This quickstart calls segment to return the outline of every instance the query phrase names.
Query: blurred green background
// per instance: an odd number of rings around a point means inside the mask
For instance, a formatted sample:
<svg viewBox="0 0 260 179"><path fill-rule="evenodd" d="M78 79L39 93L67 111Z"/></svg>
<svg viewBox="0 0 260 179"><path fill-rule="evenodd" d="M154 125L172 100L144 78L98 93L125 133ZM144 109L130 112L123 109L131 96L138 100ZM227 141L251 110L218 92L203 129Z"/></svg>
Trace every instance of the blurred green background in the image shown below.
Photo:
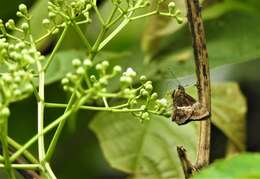
<svg viewBox="0 0 260 179"><path fill-rule="evenodd" d="M210 44L209 57L213 59L222 56L226 57L226 65L220 65L221 61L212 61L212 67L211 74L213 82L228 81L235 81L239 82L241 89L247 100L248 110L246 124L247 131L246 138L246 151L260 151L260 140L259 129L260 123L258 106L260 106L260 77L259 73L260 63L260 40L259 36L260 32L260 2L257 0L248 0L244 1L234 0L221 0L205 1L204 3L205 9L205 16L207 25L206 32ZM59 141L52 163L53 168L58 178L65 179L83 178L90 179L114 178L116 179L125 178L127 175L111 168L108 164L103 155L96 136L88 127L90 121L96 113L91 112L81 111L69 119L62 136ZM151 22L155 23L155 19L145 19L131 24L124 30L111 43L105 50L110 52L122 54L111 63L117 63L119 58L123 58L121 63L125 66L130 65L136 67L138 72L142 72L145 67L143 63L143 59L151 58L151 61L158 61L162 60L166 61L173 58L178 59L174 62L179 63L187 58L192 58L192 55L183 53L182 48L190 44L190 37L182 34L188 34L188 27L176 28L176 24L165 26L160 35L152 32L153 38L144 37L144 32L148 32L151 27ZM9 125L10 136L15 139L20 143L24 143L32 136L36 133L36 119L37 113L36 103L35 98L31 97L27 99L11 105L11 109L12 113ZM42 9L42 11L34 11L35 18L35 24L40 23L42 17L46 11L46 0L13 0L11 1L2 1L0 7L0 17L5 21L11 18L17 19L15 15L19 3L24 3L30 7L37 9ZM224 157L226 148L227 139L221 130L213 126L212 129L212 150L211 157L212 161L218 158ZM65 103L68 98L67 94L63 92L60 82L56 81L46 86L46 100L52 102ZM176 76L183 77L183 83L189 84L194 83L193 76L190 76L192 66L185 65L179 70L167 63L162 63L161 67L166 73L166 78L172 79L175 78L168 73L172 68L176 70ZM72 30L69 36L65 40L61 50L80 50L82 46ZM46 124L53 120L61 114L63 110L52 109L48 109L46 113ZM43 53L47 54L52 49L55 38L46 40L40 47ZM97 33L96 26L92 25L86 29L88 35L94 38ZM103 1L100 6L105 14L109 7ZM151 76L155 81L157 80L151 69L144 73ZM41 34L42 30L35 25L35 34ZM230 31L222 31L219 29L229 29L230 26L238 26ZM0 169L0 178L6 178L4 172ZM51 131L46 137L47 142L53 134ZM36 144L30 149L36 154ZM127 54L125 58L124 52L131 53L130 58ZM159 38L161 43L156 44ZM171 24L171 22L165 22L165 24ZM171 54L173 49L177 51ZM220 40L225 38L225 42ZM161 56L166 57L161 60ZM229 45L232 41L233 45ZM153 53L149 53L152 49Z"/></svg>

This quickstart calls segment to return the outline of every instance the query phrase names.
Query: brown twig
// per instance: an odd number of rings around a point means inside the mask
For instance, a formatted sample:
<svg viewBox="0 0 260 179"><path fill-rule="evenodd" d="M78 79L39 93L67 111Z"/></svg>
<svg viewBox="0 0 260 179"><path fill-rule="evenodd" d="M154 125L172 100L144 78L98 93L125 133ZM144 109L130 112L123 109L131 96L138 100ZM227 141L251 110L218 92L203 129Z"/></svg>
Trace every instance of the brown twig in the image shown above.
<svg viewBox="0 0 260 179"><path fill-rule="evenodd" d="M197 79L197 83L199 102L208 109L209 113L211 109L210 92L210 79L208 59L208 55L206 45L205 35L204 31L203 22L201 16L201 8L198 0L186 0L188 21L190 29L192 36L193 47L195 59L196 71ZM210 144L210 117L200 122L200 130L199 135L198 150L196 164L196 168L198 169L205 166L209 164Z"/></svg>
<svg viewBox="0 0 260 179"><path fill-rule="evenodd" d="M37 171L30 170L18 169L17 168L17 172L21 174L25 179L42 179L42 178L37 172ZM15 164L24 164L28 162L22 157L19 158L14 161ZM13 154L15 150L13 148L9 147L9 152L11 156ZM2 153L2 149L1 144L0 142L0 153Z"/></svg>
<svg viewBox="0 0 260 179"><path fill-rule="evenodd" d="M183 173L184 171L185 178L189 178L190 177L197 171L196 167L192 165L192 164L188 159L188 157L187 157L185 148L182 146L177 146L177 152L182 165Z"/></svg>

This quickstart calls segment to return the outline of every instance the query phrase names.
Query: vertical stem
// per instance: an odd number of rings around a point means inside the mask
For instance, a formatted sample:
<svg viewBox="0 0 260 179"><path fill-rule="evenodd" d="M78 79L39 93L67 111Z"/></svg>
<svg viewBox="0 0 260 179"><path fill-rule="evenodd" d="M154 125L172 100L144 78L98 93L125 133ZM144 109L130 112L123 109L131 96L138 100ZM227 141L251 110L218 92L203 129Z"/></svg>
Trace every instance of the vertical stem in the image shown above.
<svg viewBox="0 0 260 179"><path fill-rule="evenodd" d="M50 161L51 158L53 154L59 138L66 121L67 120L64 120L60 122L57 129L56 130L51 142L48 148L45 159L46 161ZM71 109L75 101L75 93L73 93L72 96L71 96L67 106L64 113L65 114Z"/></svg>
<svg viewBox="0 0 260 179"><path fill-rule="evenodd" d="M39 61L38 60L37 64L39 72L39 90L38 92L40 99L37 103L38 109L38 133L42 133L42 131L44 127L44 80L45 82L44 75L45 75L41 65ZM41 135L38 140L38 150L39 160L40 162L44 159L45 155L44 135Z"/></svg>
<svg viewBox="0 0 260 179"><path fill-rule="evenodd" d="M192 36L193 47L194 51L195 61L196 67L197 83L199 102L210 111L211 110L210 91L210 79L208 59L208 55L206 45L205 35L204 30L203 23L201 15L201 8L198 0L186 0L187 9L188 15L187 13L188 21L189 25ZM210 118L200 121L200 127L198 147L197 158L196 163L196 167L199 168L206 166L209 162L210 146L210 135L211 125Z"/></svg>
<svg viewBox="0 0 260 179"><path fill-rule="evenodd" d="M58 50L59 48L62 44L63 39L64 39L66 34L69 27L67 24L64 28L62 33L55 46L45 65L43 69L45 71L47 70L52 61L54 57L54 56Z"/></svg>
<svg viewBox="0 0 260 179"><path fill-rule="evenodd" d="M0 139L2 144L4 160L5 160L5 167L10 179L14 179L16 178L13 170L11 166L11 163L9 155L8 144L7 140L8 130L8 117L4 117L0 116L1 117L0 120Z"/></svg>

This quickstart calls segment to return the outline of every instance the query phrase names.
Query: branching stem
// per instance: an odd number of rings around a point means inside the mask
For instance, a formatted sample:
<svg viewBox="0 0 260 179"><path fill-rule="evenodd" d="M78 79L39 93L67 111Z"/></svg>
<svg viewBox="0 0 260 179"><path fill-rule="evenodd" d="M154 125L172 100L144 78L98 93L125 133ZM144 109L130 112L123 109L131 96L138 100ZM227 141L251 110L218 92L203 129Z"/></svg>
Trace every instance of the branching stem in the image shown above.
<svg viewBox="0 0 260 179"><path fill-rule="evenodd" d="M188 14L187 15L191 33L192 35L193 48L194 52L196 69L197 80L197 84L198 92L199 102L208 109L210 114L211 109L211 105L210 80L210 76L208 60L208 55L206 45L205 35L204 30L203 23L201 15L201 8L198 0L186 0ZM208 165L209 161L210 147L210 137L211 125L210 118L200 121L200 130L199 135L198 150L196 164L196 168L200 168Z"/></svg>

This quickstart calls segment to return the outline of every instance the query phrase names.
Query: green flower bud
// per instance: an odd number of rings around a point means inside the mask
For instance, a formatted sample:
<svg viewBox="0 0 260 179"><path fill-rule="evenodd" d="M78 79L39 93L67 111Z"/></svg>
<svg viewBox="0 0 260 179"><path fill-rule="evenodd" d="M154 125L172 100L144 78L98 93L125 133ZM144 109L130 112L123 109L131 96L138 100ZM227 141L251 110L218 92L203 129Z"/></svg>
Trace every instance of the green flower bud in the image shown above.
<svg viewBox="0 0 260 179"><path fill-rule="evenodd" d="M24 17L24 15L19 11L17 11L16 14L17 17Z"/></svg>
<svg viewBox="0 0 260 179"><path fill-rule="evenodd" d="M69 87L65 85L63 87L64 92L65 91L69 91Z"/></svg>
<svg viewBox="0 0 260 179"><path fill-rule="evenodd" d="M144 120L150 120L149 113L147 112L145 112L141 114L141 118Z"/></svg>
<svg viewBox="0 0 260 179"><path fill-rule="evenodd" d="M153 93L151 96L151 100L156 100L158 98L158 94L157 93Z"/></svg>
<svg viewBox="0 0 260 179"><path fill-rule="evenodd" d="M174 2L170 2L168 5L168 8L171 9L175 9L176 5Z"/></svg>
<svg viewBox="0 0 260 179"><path fill-rule="evenodd" d="M136 76L136 72L131 68L129 68L127 69L125 74L127 75L125 76L135 77Z"/></svg>
<svg viewBox="0 0 260 179"><path fill-rule="evenodd" d="M91 82L96 82L97 80L95 76L93 75L91 75L90 78Z"/></svg>
<svg viewBox="0 0 260 179"><path fill-rule="evenodd" d="M71 7L74 8L76 7L76 3L75 2L71 2Z"/></svg>
<svg viewBox="0 0 260 179"><path fill-rule="evenodd" d="M27 23L22 23L21 27L22 29L22 30L26 32L29 28L29 24Z"/></svg>
<svg viewBox="0 0 260 179"><path fill-rule="evenodd" d="M21 96L22 92L20 89L16 89L15 91L14 89L14 96L18 96L17 97Z"/></svg>
<svg viewBox="0 0 260 179"><path fill-rule="evenodd" d="M175 18L178 24L182 24L184 20L182 17L178 16L175 17Z"/></svg>
<svg viewBox="0 0 260 179"><path fill-rule="evenodd" d="M3 117L8 117L10 115L10 111L8 107L3 108L0 112L0 115Z"/></svg>
<svg viewBox="0 0 260 179"><path fill-rule="evenodd" d="M44 20L43 18L42 24L46 27L48 27L50 23L50 20L46 18Z"/></svg>
<svg viewBox="0 0 260 179"><path fill-rule="evenodd" d="M62 85L66 85L69 84L69 79L67 78L63 78L61 82Z"/></svg>
<svg viewBox="0 0 260 179"><path fill-rule="evenodd" d="M53 19L56 15L55 13L51 12L49 12L48 15L49 18Z"/></svg>
<svg viewBox="0 0 260 179"><path fill-rule="evenodd" d="M164 98L157 100L156 103L161 106L164 107L166 107L168 103L166 99Z"/></svg>
<svg viewBox="0 0 260 179"><path fill-rule="evenodd" d="M73 59L72 61L72 65L77 68L78 67L81 65L81 61L78 59Z"/></svg>
<svg viewBox="0 0 260 179"><path fill-rule="evenodd" d="M122 68L121 67L117 65L117 67L116 65L113 69L113 73L118 74L122 72Z"/></svg>
<svg viewBox="0 0 260 179"><path fill-rule="evenodd" d="M141 105L140 109L143 110L147 109L146 108L146 106L145 105Z"/></svg>
<svg viewBox="0 0 260 179"><path fill-rule="evenodd" d="M153 86L150 84L146 84L144 85L146 90L148 91L152 91L153 90Z"/></svg>
<svg viewBox="0 0 260 179"><path fill-rule="evenodd" d="M92 67L93 64L92 63L90 59L84 59L83 64L86 68L87 66L87 68Z"/></svg>
<svg viewBox="0 0 260 179"><path fill-rule="evenodd" d="M178 16L181 15L181 12L178 8L175 13L177 17Z"/></svg>
<svg viewBox="0 0 260 179"><path fill-rule="evenodd" d="M88 11L92 8L92 5L91 4L87 4L85 10Z"/></svg>
<svg viewBox="0 0 260 179"><path fill-rule="evenodd" d="M146 76L142 75L140 78L140 81L143 83L147 80Z"/></svg>
<svg viewBox="0 0 260 179"><path fill-rule="evenodd" d="M101 64L97 64L96 66L96 70L101 71L102 69L102 65Z"/></svg>
<svg viewBox="0 0 260 179"><path fill-rule="evenodd" d="M32 84L28 83L29 84L26 84L25 88L24 88L26 92L32 92L33 90L34 89Z"/></svg>
<svg viewBox="0 0 260 179"><path fill-rule="evenodd" d="M100 78L99 81L101 85L107 85L108 83L107 79L103 78Z"/></svg>
<svg viewBox="0 0 260 179"><path fill-rule="evenodd" d="M145 97L149 95L149 92L146 90L142 89L141 91L141 95Z"/></svg>
<svg viewBox="0 0 260 179"><path fill-rule="evenodd" d="M79 67L76 72L77 74L82 75L86 72L85 71L83 67Z"/></svg>
<svg viewBox="0 0 260 179"><path fill-rule="evenodd" d="M16 25L15 27L15 23L13 19L9 19L7 23L6 22L6 27L12 30L15 29Z"/></svg>
<svg viewBox="0 0 260 179"><path fill-rule="evenodd" d="M126 85L131 85L133 81L131 77L126 76L122 76L121 78L120 76L120 82L123 83L128 84Z"/></svg>
<svg viewBox="0 0 260 179"><path fill-rule="evenodd" d="M105 69L109 66L109 62L107 61L103 61L102 63L102 67Z"/></svg>
<svg viewBox="0 0 260 179"><path fill-rule="evenodd" d="M28 13L27 8L28 7L24 4L20 4L18 8L20 12L24 13L22 14L27 14Z"/></svg>
<svg viewBox="0 0 260 179"><path fill-rule="evenodd" d="M123 92L124 92L124 94L128 96L129 95L131 95L131 90L129 88L125 88Z"/></svg>

